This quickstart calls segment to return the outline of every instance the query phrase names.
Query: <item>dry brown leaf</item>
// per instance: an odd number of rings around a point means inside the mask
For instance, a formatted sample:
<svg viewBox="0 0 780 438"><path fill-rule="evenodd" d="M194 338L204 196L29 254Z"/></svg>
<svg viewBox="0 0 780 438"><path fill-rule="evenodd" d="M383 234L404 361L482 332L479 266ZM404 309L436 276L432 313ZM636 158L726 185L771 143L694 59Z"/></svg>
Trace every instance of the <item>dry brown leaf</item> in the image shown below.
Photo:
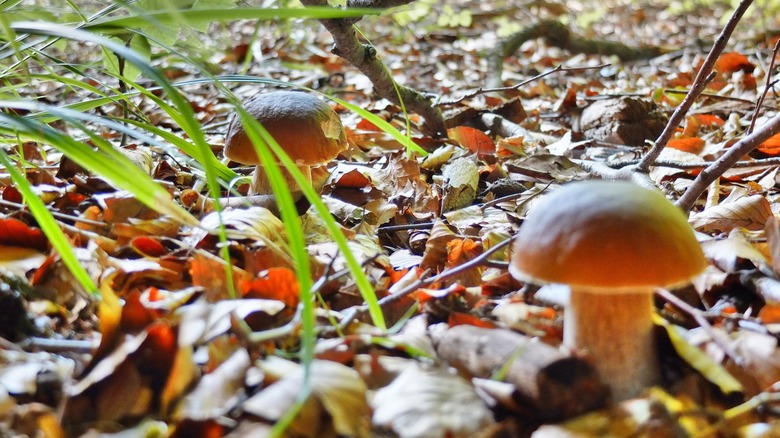
<svg viewBox="0 0 780 438"><path fill-rule="evenodd" d="M455 374L437 369L426 370L416 366L409 366L391 384L377 391L371 403L374 412L372 420L375 426L389 429L401 437L456 438L473 436L480 430L493 424L493 416L468 381Z"/></svg>
<svg viewBox="0 0 780 438"><path fill-rule="evenodd" d="M366 399L366 385L354 369L332 361L316 360L311 363L311 383L312 396L308 399L296 420L291 426L289 431L303 436L320 437L331 427L337 433L343 436L363 437L368 436L368 421L369 409ZM303 367L297 367L294 371L258 393L242 404L242 408L247 412L262 418L273 421L281 419L296 401L303 387Z"/></svg>
<svg viewBox="0 0 780 438"><path fill-rule="evenodd" d="M433 269L435 272L443 268L447 260L447 246L450 241L456 239L456 235L447 224L438 219L433 226L425 246L425 251L419 266L423 269Z"/></svg>
<svg viewBox="0 0 780 438"><path fill-rule="evenodd" d="M185 418L197 420L213 419L226 414L238 403L240 398L244 393L244 381L245 375L251 364L251 360L248 353L245 349L238 349L230 357L211 373L205 375L194 389L183 399L182 414Z"/></svg>
<svg viewBox="0 0 780 438"><path fill-rule="evenodd" d="M690 220L692 226L696 229L702 231L729 231L735 228L743 228L753 231L762 230L772 213L769 201L763 195L753 195L740 198L731 202L725 202L693 215Z"/></svg>
<svg viewBox="0 0 780 438"><path fill-rule="evenodd" d="M282 311L285 307L283 302L275 300L253 299L225 300L212 304L202 299L192 304L180 308L181 319L179 335L179 343L183 346L197 345L198 343L212 339L227 332L231 327L231 314L240 319L242 319L254 312L262 312L269 315L274 315Z"/></svg>
<svg viewBox="0 0 780 438"><path fill-rule="evenodd" d="M714 265L724 272L729 273L734 273L741 269L744 261L749 261L753 266L761 268L767 266L767 262L764 256L746 237L739 229L734 229L726 239L711 239L702 243L702 248L707 259L711 261Z"/></svg>
<svg viewBox="0 0 780 438"><path fill-rule="evenodd" d="M721 331L720 339L731 347L741 362L740 364L735 363L733 358L727 358L723 367L742 384L747 397L754 396L780 380L780 352L776 337L768 334L745 331L735 332L727 335ZM723 351L715 344L709 341L705 348L715 360L723 359Z"/></svg>
<svg viewBox="0 0 780 438"><path fill-rule="evenodd" d="M258 240L269 245L281 241L284 237L284 224L271 211L262 207L254 206L249 208L225 210L220 215L216 212L211 213L201 219L201 228L193 231L190 241L193 245L205 237L207 233L216 231L219 227L221 219L227 231L228 238L237 240L248 239Z"/></svg>
<svg viewBox="0 0 780 438"><path fill-rule="evenodd" d="M446 163L452 156L456 148L452 145L446 145L436 149L423 160L420 167L424 169L431 170L437 169Z"/></svg>

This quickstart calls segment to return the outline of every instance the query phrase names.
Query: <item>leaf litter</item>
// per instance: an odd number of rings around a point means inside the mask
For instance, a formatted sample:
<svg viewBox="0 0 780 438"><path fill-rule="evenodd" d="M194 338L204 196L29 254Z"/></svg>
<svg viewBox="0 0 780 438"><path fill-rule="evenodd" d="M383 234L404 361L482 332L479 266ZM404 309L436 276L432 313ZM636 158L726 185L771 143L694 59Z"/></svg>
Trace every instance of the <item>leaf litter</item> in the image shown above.
<svg viewBox="0 0 780 438"><path fill-rule="evenodd" d="M351 148L319 175L319 190L380 297L391 331L386 334L370 324L354 280L344 274L345 261L315 212L299 204L318 294L316 359L311 366L311 393L287 431L287 436L551 436L633 436L637 434L751 436L778 429L778 276L777 188L777 136L771 137L715 183L690 217L711 265L693 286L674 292L687 305L660 299L658 324L668 335L660 347L666 385L649 389L639 398L609 406L603 384L589 372L589 358L560 349L564 294L516 281L506 273L507 250L489 251L514 233L540 197L560 184L591 177L592 163L614 167L634 164L682 98L704 58L691 35L716 35L724 9L678 12L655 5L614 5L581 28L602 39L617 35L627 44L682 48L651 60L619 63L609 56L577 54L531 39L505 61L503 81L510 86L561 64L581 69L549 75L503 94L475 92L490 79L483 58L527 12L516 6L501 8L495 2L465 3L435 11L434 2L420 0L418 5L363 22L392 74L399 82L442 95L450 140L444 142L421 135L418 115L410 114L412 139L432 152L427 158L406 155L401 144L368 121L336 105L346 127ZM292 409L306 385L302 367L294 361L299 348L297 284L281 221L265 207L241 205L217 214L205 196L203 176L188 157L172 146L125 145L117 148L199 218L199 227L182 226L71 162L47 144L6 142L35 166L26 175L67 234L81 262L101 287L102 301L80 288L44 237L7 174L3 174L1 317L0 424L1 434L180 436L264 436ZM243 73L287 81L337 95L406 131L403 109L373 96L370 82L329 50L327 33L316 22L262 23L254 39L255 22L240 21L199 36L221 74ZM749 124L772 54L769 34L743 26L717 63L711 83L649 176L672 200L679 196L705 164L722 156ZM211 85L181 88L206 129L213 151L219 151L230 107ZM61 105L96 97L50 81L19 91ZM132 104L150 123L178 136L181 128L147 96L137 96ZM156 61L169 77L196 79L188 65L163 56ZM253 84L230 84L242 99L271 88ZM90 58L87 46L59 54L80 63ZM555 8L542 4L526 6L537 17L555 16ZM780 106L770 92L758 127ZM230 281L220 252L225 246L230 259ZM119 133L96 128L118 145ZM214 236L221 225L227 229L227 243ZM234 188L245 194L246 182L238 179ZM260 62L242 63L250 52ZM400 33L399 22L416 31ZM103 109L119 116L116 105Z"/></svg>

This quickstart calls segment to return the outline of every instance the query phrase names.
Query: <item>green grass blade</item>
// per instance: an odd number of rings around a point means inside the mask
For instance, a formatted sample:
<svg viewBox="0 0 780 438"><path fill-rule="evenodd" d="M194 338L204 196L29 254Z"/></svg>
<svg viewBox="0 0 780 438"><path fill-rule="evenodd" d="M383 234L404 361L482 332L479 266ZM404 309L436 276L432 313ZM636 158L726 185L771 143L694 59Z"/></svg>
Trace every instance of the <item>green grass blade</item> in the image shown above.
<svg viewBox="0 0 780 438"><path fill-rule="evenodd" d="M9 173L17 188L20 192L41 229L59 255L65 265L74 277L85 290L93 294L99 294L99 289L77 258L67 238L39 196L34 193L30 183L11 161L9 157L4 150L0 147L0 162Z"/></svg>
<svg viewBox="0 0 780 438"><path fill-rule="evenodd" d="M347 241L338 224L333 218L328 208L323 202L297 167L294 161L287 156L284 151L264 129L257 129L261 126L256 120L242 116L245 130L252 141L265 169L278 167L275 157L279 160L300 187L304 195L319 214L329 233L338 247L353 278L359 291L369 308L369 313L374 324L382 330L386 330L386 324L373 287L364 272L362 267L355 257L348 245ZM249 135L252 127L257 130L256 135ZM274 186L274 192L278 197L279 194ZM290 191L283 183L282 184L285 190ZM294 248L294 241L289 245ZM280 205L280 210L286 206ZM239 114L246 114L242 110ZM279 179L282 180L281 173Z"/></svg>
<svg viewBox="0 0 780 438"><path fill-rule="evenodd" d="M66 135L46 125L16 116L0 114L0 124L4 124L9 128L18 131L21 136L50 144L67 155L82 167L92 170L105 178L118 188L128 191L138 198L140 202L161 213L169 215L183 224L194 226L200 224L193 216L170 199L168 192L121 153L115 150L102 139L102 146L98 152L88 145L77 141ZM79 127L101 146L101 139L74 119L68 119L69 122Z"/></svg>

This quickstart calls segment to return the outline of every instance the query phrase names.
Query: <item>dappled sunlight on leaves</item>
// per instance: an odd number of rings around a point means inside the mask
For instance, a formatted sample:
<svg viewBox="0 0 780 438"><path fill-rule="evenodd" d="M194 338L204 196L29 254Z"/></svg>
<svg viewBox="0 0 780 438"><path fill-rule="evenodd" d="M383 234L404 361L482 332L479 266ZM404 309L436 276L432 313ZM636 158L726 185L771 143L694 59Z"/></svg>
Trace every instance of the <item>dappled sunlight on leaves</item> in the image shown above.
<svg viewBox="0 0 780 438"><path fill-rule="evenodd" d="M324 437L769 436L780 430L780 349L777 340L780 329L780 134L772 135L723 170L716 164L774 120L779 110L771 29L772 4L751 11L715 58L706 54L734 6L720 3L701 8L647 2L603 5L524 3L351 2L344 8L246 4L233 0L198 1L196 5L147 1L100 10L96 2L68 2L68 11L44 7L40 1L12 2L3 12L2 40L14 42L1 56L0 140L4 143L0 193L0 436ZM676 202L693 192L702 176L718 174L685 209L682 228L695 232L692 249L704 251L703 271L666 289L643 290L655 342L626 356L649 355L662 371L625 401L613 382L634 369L624 366L608 376L597 370L624 354L598 354L569 342L574 292L592 287L531 278L509 266L514 255L533 245L512 245L549 195L582 179L631 180ZM248 182L274 176L274 166L245 165L225 157L226 132L240 127L239 103L279 88L313 97L336 112L321 126L329 138L346 138L347 146L331 161L313 166L306 195L290 203L285 193L251 196ZM594 271L607 278L626 276L615 264L674 238L664 226L657 239L616 253L607 238L593 244L581 260L611 259ZM534 238L551 239L556 229L573 246L586 226L567 224L579 211L546 222ZM627 305L588 310L588 331L615 315L635 323ZM692 260L642 259L635 272L655 274ZM393 8L346 20L332 15L353 12L352 4ZM696 84L704 91L672 126L667 124ZM658 142L666 144L654 164L636 174L637 165ZM629 338L620 326L608 332L610 345ZM551 267L563 250L544 260L533 250L534 261ZM284 167L303 164L273 151ZM610 229L605 235L633 236L633 229ZM706 84L696 73L715 63ZM284 127L291 139L306 123ZM261 137L256 152L276 148ZM599 226L613 227L612 217L602 217Z"/></svg>

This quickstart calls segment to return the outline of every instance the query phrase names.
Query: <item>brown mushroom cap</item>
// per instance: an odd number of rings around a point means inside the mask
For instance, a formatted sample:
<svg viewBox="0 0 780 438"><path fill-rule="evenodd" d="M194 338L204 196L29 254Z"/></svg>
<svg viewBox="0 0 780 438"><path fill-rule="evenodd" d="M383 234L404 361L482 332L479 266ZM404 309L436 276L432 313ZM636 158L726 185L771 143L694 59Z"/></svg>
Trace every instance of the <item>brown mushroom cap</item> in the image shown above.
<svg viewBox="0 0 780 438"><path fill-rule="evenodd" d="M601 181L586 181L569 184L547 196L531 213L520 229L513 245L513 255L509 270L515 278L536 283L565 283L574 288L583 288L593 291L601 288L616 289L629 289L635 287L672 287L687 283L708 265L700 247L683 213L661 194L627 182Z"/></svg>
<svg viewBox="0 0 780 438"><path fill-rule="evenodd" d="M346 136L339 115L325 102L304 92L276 91L255 96L244 103L245 110L261 123L277 142L296 163L309 166L321 164L330 161L346 148ZM243 164L260 164L259 159L241 124L238 116L234 114L227 130L224 153L227 158Z"/></svg>

